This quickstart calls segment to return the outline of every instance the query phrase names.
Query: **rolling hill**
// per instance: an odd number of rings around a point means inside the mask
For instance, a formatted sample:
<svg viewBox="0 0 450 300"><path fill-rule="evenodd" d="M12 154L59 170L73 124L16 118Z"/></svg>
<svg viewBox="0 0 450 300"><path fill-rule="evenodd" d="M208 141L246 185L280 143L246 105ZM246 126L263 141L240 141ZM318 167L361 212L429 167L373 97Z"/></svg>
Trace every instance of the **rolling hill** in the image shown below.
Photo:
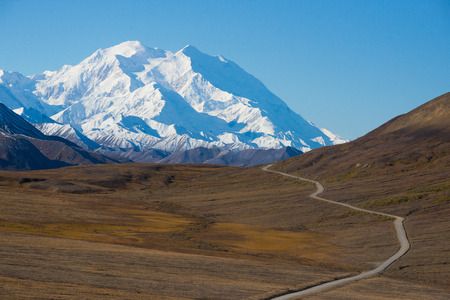
<svg viewBox="0 0 450 300"><path fill-rule="evenodd" d="M190 165L126 164L101 164L70 167L61 169L18 172L0 172L0 297L33 298L36 294L46 298L134 299L267 299L291 290L297 290L337 278L347 277L369 269L393 254L399 247L390 219L358 212L307 197L315 189L311 184L266 172L259 168L242 168ZM449 213L448 116L449 97L447 93L409 113L394 119L360 139L347 144L318 149L276 164L273 168L316 179L323 183L327 198L405 217L405 224L411 244L411 250L382 275L311 297L311 299L449 299Z"/></svg>
<svg viewBox="0 0 450 300"><path fill-rule="evenodd" d="M320 181L325 187L325 197L362 207L403 216L407 232L411 241L411 249L398 263L394 264L386 274L388 278L409 280L413 282L448 288L450 284L450 258L448 254L450 250L450 221L448 217L450 213L450 93L446 93L403 115L398 116L364 136L347 144L321 148L277 164L274 168ZM342 299L344 291L350 293L365 285L362 281L359 285L351 285L341 291L330 292L323 299Z"/></svg>

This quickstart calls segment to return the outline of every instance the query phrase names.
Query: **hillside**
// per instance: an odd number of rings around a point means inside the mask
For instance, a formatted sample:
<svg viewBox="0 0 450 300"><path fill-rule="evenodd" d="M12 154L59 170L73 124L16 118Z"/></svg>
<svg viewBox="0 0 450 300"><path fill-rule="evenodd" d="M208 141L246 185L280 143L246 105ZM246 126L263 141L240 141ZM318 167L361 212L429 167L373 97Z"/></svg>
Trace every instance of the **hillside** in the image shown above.
<svg viewBox="0 0 450 300"><path fill-rule="evenodd" d="M307 199L310 186L253 168L246 169L225 167L134 164L105 164L28 172L0 172L0 292L0 296L15 295L25 298L38 294L45 298L71 299L76 298L103 299L107 294L109 299L262 299L288 289L355 273L369 267L371 260L381 260L395 248L395 237L388 234L391 222L370 216L354 216L344 209L339 209Z"/></svg>
<svg viewBox="0 0 450 300"><path fill-rule="evenodd" d="M20 298L33 298L37 293L45 298L71 299L75 298L108 299L268 299L273 296L362 272L383 261L399 248L391 219L350 210L307 197L315 188L310 184L275 174L264 172L259 168L241 168L189 165L119 164L78 166L60 169L26 172L0 172L0 296L14 295ZM407 232L411 241L411 250L381 276L362 281L316 296L311 299L448 299L448 259L449 220L447 135L441 133L446 130L432 117L423 122L416 117L447 111L448 94L418 109L396 119L358 140L348 144L319 149L277 164L276 168L318 179L325 185L327 198L404 216ZM419 131L427 131L426 138L420 138ZM193 158L208 156L194 153Z"/></svg>
<svg viewBox="0 0 450 300"><path fill-rule="evenodd" d="M45 135L29 123L1 103L0 102L0 169L24 170L29 169L43 169L60 167L79 164L89 164L98 163L113 162L115 161L100 154L90 152L60 137Z"/></svg>
<svg viewBox="0 0 450 300"><path fill-rule="evenodd" d="M450 250L450 222L448 218L450 210L450 92L430 101L406 114L397 117L364 136L350 143L315 150L298 157L287 160L276 165L276 169L319 180L326 188L324 197L350 203L358 206L396 214L406 218L405 225L412 244L411 250L397 263L393 265L386 275L390 278L399 279L407 279L413 282L443 287L450 287L450 258L447 254ZM342 297L344 291L350 292L365 286L363 282L331 293L326 298L335 299Z"/></svg>

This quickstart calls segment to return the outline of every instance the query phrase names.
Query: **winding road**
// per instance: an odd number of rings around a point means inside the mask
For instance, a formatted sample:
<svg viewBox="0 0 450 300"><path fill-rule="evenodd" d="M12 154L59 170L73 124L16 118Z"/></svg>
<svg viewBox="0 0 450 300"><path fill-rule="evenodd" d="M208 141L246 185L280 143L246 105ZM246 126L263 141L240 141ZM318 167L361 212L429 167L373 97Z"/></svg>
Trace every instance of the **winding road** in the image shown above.
<svg viewBox="0 0 450 300"><path fill-rule="evenodd" d="M410 249L410 243L407 236L405 228L403 224L404 218L386 213L360 208L352 205L331 200L317 196L325 190L322 184L317 181L269 169L273 165L268 165L261 168L264 171L285 176L315 184L316 188L316 191L309 195L310 198L321 201L327 202L331 204L342 206L354 210L370 214L392 218L395 228L397 237L400 247L398 251L375 268L361 273L360 274L323 283L300 290L271 298L271 300L288 300L297 299L306 296L329 290L333 288L339 287L349 283L364 279L380 274L401 257Z"/></svg>

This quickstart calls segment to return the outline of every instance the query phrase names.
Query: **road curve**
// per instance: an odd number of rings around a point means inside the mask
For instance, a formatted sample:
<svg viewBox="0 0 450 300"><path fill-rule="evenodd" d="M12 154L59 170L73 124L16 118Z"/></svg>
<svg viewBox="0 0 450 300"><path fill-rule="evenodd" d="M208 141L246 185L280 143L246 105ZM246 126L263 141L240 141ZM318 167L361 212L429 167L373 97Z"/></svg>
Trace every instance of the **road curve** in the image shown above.
<svg viewBox="0 0 450 300"><path fill-rule="evenodd" d="M364 279L380 274L401 257L409 250L410 244L403 224L404 218L390 214L375 211L361 208L348 204L326 199L318 196L316 196L324 191L324 187L317 181L296 176L282 172L268 169L273 165L269 164L261 169L264 171L277 174L312 183L316 185L316 191L309 195L310 198L321 201L327 202L331 204L342 206L351 209L375 215L385 216L393 219L397 237L400 247L398 251L375 268L361 273L360 274L323 283L300 290L271 298L271 300L289 300L296 299L328 290L334 288L342 286L349 283Z"/></svg>

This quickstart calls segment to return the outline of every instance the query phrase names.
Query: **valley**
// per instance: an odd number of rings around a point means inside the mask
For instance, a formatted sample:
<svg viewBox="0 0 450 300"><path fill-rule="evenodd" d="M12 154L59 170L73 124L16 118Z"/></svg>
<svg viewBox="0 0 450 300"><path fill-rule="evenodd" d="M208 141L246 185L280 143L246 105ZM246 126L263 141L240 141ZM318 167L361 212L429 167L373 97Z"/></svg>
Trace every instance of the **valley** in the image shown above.
<svg viewBox="0 0 450 300"><path fill-rule="evenodd" d="M1 41L0 54L0 300L435 300L450 300L450 38L450 7L447 0L413 1L303 1L293 0L225 1L173 0L107 1L0 0Z"/></svg>
<svg viewBox="0 0 450 300"><path fill-rule="evenodd" d="M307 197L311 189L308 185L263 172L258 168L245 170L229 168L141 165L107 165L65 168L62 174L60 170L8 173L0 173L1 212L0 219L1 252L0 295L14 294L26 298L36 294L71 299L88 295L118 299L125 297L141 297L166 299L197 298L234 299L238 298L259 299L296 287L356 273L371 266L371 261L381 261L396 249L396 240L389 221L377 217L351 214L346 210L317 203Z"/></svg>
<svg viewBox="0 0 450 300"><path fill-rule="evenodd" d="M450 94L445 94L408 113L395 118L359 139L346 144L322 148L264 167L242 168L208 165L112 163L104 164L87 164L47 170L0 171L0 296L21 299L47 298L68 299L119 299L128 298L151 299L269 299L332 281L356 276L359 280L309 295L310 299L447 299L449 295L449 190L450 167L449 136ZM22 130L35 131L17 115L18 128L5 123L3 131L13 139L26 138ZM403 223L410 247L407 253L399 225L393 226L392 214ZM379 269L369 278L358 278L359 273ZM34 138L49 139L36 133ZM6 110L4 116L13 116Z"/></svg>

